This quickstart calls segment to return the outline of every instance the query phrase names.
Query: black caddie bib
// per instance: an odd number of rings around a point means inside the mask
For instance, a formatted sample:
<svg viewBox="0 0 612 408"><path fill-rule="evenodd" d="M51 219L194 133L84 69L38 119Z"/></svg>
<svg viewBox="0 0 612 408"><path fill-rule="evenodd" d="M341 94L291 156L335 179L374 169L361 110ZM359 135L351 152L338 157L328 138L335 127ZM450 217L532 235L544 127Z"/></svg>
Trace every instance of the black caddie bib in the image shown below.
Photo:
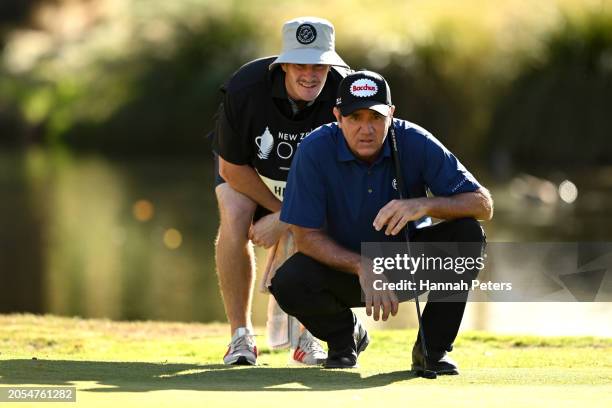
<svg viewBox="0 0 612 408"><path fill-rule="evenodd" d="M301 141L313 130L323 124L333 121L332 108L331 102L318 103L309 116L302 121L293 121L282 115L270 97L266 106L260 106L261 111L253 117L252 127L254 159L252 164L270 190L281 200L283 195L292 159Z"/></svg>

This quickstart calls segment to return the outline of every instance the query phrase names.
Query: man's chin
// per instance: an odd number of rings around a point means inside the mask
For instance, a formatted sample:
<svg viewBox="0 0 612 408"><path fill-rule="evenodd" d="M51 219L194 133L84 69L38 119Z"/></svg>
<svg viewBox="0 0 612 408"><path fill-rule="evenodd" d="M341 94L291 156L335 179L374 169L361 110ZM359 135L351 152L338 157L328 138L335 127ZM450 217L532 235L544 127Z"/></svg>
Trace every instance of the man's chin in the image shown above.
<svg viewBox="0 0 612 408"><path fill-rule="evenodd" d="M304 89L300 94L302 100L308 103L315 100L319 95L321 91L320 89L318 90L314 89L312 90L308 90Z"/></svg>
<svg viewBox="0 0 612 408"><path fill-rule="evenodd" d="M378 156L380 149L379 150L373 149L368 149L361 149L357 151L357 155L360 160L364 161L368 161L368 162L373 160Z"/></svg>

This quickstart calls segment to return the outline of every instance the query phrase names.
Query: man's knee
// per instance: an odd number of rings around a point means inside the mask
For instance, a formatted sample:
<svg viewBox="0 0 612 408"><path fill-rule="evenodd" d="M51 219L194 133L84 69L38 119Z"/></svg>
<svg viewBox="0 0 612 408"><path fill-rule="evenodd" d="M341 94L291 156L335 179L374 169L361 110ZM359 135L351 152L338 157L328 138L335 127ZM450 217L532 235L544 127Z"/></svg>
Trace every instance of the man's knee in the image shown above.
<svg viewBox="0 0 612 408"><path fill-rule="evenodd" d="M271 281L271 285L270 290L283 310L289 314L295 314L296 309L302 305L299 294L304 292L303 278L308 272L308 264L312 260L307 256L298 252L292 256L279 267Z"/></svg>
<svg viewBox="0 0 612 408"><path fill-rule="evenodd" d="M461 218L453 221L454 233L455 242L466 243L468 244L459 245L459 251L463 256L475 259L479 257L483 256L484 247L486 244L486 236L480 223L475 218ZM477 277L480 271L478 267L468 268L460 278L466 281L468 281Z"/></svg>
<svg viewBox="0 0 612 408"><path fill-rule="evenodd" d="M480 223L476 219L472 218L461 218L461 219L452 220L455 231L456 242L486 242L486 236L482 227Z"/></svg>
<svg viewBox="0 0 612 408"><path fill-rule="evenodd" d="M256 207L256 203L248 197L243 194L238 192L231 187L226 182L217 186L215 190L219 207L220 215L220 221L222 229L229 229L232 234L243 236L245 238L252 221Z"/></svg>

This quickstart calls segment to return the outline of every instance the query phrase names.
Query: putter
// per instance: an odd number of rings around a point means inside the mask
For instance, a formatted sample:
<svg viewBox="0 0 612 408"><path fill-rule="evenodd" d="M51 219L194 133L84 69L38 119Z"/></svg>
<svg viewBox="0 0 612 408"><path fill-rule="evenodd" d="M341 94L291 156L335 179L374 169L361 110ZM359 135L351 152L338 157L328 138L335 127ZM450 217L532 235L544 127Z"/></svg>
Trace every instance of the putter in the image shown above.
<svg viewBox="0 0 612 408"><path fill-rule="evenodd" d="M428 353L427 351L425 335L422 322L420 303L419 301L418 294L415 287L413 290L417 313L418 327L421 349L424 359L423 370L416 370L416 375L429 379L436 379L438 374L434 371L427 368ZM392 152L396 176L397 188L400 199L404 199L404 195L405 187L399 159L399 154L393 121L393 118L389 130L391 138ZM404 229L405 239L407 246L408 257L411 257L410 244L410 239L408 231L408 225ZM416 286L413 275L410 273L410 278L413 283L413 287Z"/></svg>

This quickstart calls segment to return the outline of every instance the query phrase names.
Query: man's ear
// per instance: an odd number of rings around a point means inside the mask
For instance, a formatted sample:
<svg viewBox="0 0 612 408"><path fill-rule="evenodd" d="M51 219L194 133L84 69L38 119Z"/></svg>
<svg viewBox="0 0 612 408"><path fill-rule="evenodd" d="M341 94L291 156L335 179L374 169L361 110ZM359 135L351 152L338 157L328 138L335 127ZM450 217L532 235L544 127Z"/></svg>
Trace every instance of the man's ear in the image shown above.
<svg viewBox="0 0 612 408"><path fill-rule="evenodd" d="M338 123L338 125L341 129L341 119L342 117L340 111L337 107L334 107L333 109L333 113L336 118L336 119Z"/></svg>
<svg viewBox="0 0 612 408"><path fill-rule="evenodd" d="M282 69L286 74L287 70L287 65L288 64L284 63L283 63L280 64Z"/></svg>

